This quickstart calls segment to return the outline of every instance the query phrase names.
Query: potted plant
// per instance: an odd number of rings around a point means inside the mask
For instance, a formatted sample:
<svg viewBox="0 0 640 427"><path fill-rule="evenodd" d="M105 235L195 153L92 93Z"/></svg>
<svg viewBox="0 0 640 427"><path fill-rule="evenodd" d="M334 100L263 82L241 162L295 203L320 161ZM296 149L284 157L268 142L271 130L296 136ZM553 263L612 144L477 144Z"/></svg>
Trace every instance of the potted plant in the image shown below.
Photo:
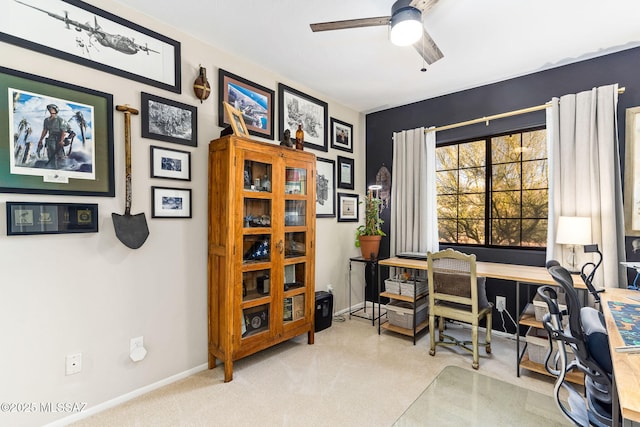
<svg viewBox="0 0 640 427"><path fill-rule="evenodd" d="M363 258L368 259L376 259L378 255L381 238L386 235L380 228L384 221L379 216L382 200L373 196L373 191L369 190L364 200L365 208L365 221L364 225L360 225L356 230L356 237L355 246L360 247Z"/></svg>

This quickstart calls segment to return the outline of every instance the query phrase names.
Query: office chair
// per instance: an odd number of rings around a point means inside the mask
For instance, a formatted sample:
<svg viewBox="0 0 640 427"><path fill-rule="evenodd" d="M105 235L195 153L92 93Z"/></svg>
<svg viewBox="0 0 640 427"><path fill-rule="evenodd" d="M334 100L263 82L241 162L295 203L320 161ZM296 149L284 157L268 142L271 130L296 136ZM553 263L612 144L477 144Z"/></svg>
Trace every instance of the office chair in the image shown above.
<svg viewBox="0 0 640 427"><path fill-rule="evenodd" d="M484 345L487 354L491 354L491 336L492 314L493 305L488 302L485 289L485 277L476 277L476 260L475 255L467 255L449 248L443 251L427 254L428 270L429 302L430 356L435 356L437 345L456 345L473 354L473 369L479 369L479 345ZM472 341L460 341L450 336L444 334L444 325L447 318L471 324L472 328ZM486 342L478 342L478 329L479 321L486 317ZM435 317L439 317L438 342L435 338Z"/></svg>
<svg viewBox="0 0 640 427"><path fill-rule="evenodd" d="M546 303L549 309L542 322L548 333L550 346L546 356L545 366L548 372L557 377L554 388L554 396L558 407L566 417L578 426L612 426L612 366L608 342L608 337L602 314L591 307L582 307L569 272L561 266L552 264L547 268L554 281L558 283L566 295L567 310L564 314L559 308L556 291L553 287L545 285L538 288L538 293ZM566 374L574 368L585 374L584 397L566 380ZM550 365L549 360L553 351L554 340L558 344L555 365ZM565 389L568 393L568 400L565 404L560 398L560 389ZM576 358L569 363L567 355L567 346L571 349ZM562 316L569 316L568 327L562 328Z"/></svg>
<svg viewBox="0 0 640 427"><path fill-rule="evenodd" d="M599 259L597 263L589 262L585 263L581 268L580 275L586 286L588 290L591 294L600 308L600 298L599 294L605 290L603 289L597 290L593 284L593 280L595 276L596 271L601 264L603 259L602 253L599 251L597 243L590 245L584 245L584 253L596 253L599 255Z"/></svg>

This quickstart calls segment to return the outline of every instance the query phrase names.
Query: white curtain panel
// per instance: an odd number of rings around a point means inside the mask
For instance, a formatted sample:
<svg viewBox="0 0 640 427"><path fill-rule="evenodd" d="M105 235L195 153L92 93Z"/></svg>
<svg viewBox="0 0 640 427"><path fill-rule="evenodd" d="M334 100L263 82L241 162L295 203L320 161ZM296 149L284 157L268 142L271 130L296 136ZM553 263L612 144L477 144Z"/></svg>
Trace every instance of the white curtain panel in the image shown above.
<svg viewBox="0 0 640 427"><path fill-rule="evenodd" d="M391 197L390 252L391 256L403 251L434 252L439 250L437 219L437 209L435 175L435 144L436 136L434 131L425 133L425 127L394 133L393 159Z"/></svg>
<svg viewBox="0 0 640 427"><path fill-rule="evenodd" d="M608 287L626 286L625 268L618 264L626 259L624 247L624 223L617 126L617 115L618 85L609 85L576 94L571 94L552 99L552 106L547 111L547 135L549 159L549 218L547 244L547 260L554 259L564 263L567 257L567 248L555 242L559 216L571 216L590 217L592 224L592 238L603 254L603 262L595 278L596 285ZM579 266L594 259L592 254L585 254L581 245L576 251Z"/></svg>

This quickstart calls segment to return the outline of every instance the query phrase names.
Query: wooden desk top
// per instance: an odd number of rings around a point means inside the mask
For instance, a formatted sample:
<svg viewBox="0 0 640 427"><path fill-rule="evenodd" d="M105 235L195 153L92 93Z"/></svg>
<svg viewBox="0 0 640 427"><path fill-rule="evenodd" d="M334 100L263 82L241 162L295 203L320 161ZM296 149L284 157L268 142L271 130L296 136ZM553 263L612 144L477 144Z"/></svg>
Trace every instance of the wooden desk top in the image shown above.
<svg viewBox="0 0 640 427"><path fill-rule="evenodd" d="M609 336L609 345L612 358L615 379L622 415L624 419L640 422L640 353L619 353L615 351L616 347L623 346L624 342L618 330L608 305L609 301L615 301L633 304L640 304L636 301L626 298L627 294L636 296L640 295L639 291L617 288L607 288L606 291L600 294L601 298L603 311Z"/></svg>
<svg viewBox="0 0 640 427"><path fill-rule="evenodd" d="M526 266L511 264L478 261L476 264L476 272L477 276L481 276L518 282L537 284L545 284L557 286L557 284L544 267ZM408 259L394 257L378 261L380 265L393 267L408 268L427 270L427 260L422 260ZM574 276L574 286L579 289L587 289L579 276Z"/></svg>

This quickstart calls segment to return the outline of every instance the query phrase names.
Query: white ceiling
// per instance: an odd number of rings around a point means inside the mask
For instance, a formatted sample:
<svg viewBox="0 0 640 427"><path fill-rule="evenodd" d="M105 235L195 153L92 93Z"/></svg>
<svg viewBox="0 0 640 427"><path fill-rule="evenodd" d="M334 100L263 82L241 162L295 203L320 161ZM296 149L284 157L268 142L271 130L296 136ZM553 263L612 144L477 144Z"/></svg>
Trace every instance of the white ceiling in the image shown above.
<svg viewBox="0 0 640 427"><path fill-rule="evenodd" d="M421 73L422 59L412 47L397 47L390 43L386 26L311 33L309 23L390 15L392 0L117 0L123 4L138 10L229 53L249 59L257 64L358 111L368 113L446 94L594 57L640 45L640 0L440 0L424 18L425 26L444 54L443 58ZM269 87L270 82L255 82Z"/></svg>

